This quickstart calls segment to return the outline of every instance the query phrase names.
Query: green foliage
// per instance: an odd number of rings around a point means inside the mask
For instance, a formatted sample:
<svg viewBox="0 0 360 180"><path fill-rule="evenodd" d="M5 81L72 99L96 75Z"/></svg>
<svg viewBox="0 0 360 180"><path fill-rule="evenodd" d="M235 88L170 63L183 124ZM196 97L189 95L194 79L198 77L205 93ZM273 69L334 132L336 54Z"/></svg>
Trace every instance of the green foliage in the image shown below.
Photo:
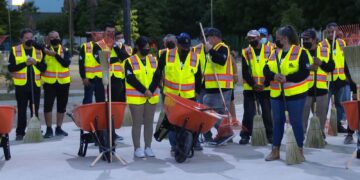
<svg viewBox="0 0 360 180"><path fill-rule="evenodd" d="M64 36L69 34L68 31L68 16L66 13L62 13L62 14L54 16L51 16L44 19L40 20L36 23L37 29L41 34L46 35L51 31L54 30L58 31L62 39Z"/></svg>

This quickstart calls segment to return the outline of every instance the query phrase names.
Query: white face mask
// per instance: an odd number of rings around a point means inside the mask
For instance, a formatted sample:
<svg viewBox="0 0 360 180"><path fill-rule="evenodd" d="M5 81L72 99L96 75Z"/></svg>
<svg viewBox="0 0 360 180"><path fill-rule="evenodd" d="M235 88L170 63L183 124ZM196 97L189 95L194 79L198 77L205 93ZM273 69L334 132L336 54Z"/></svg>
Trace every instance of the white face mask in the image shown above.
<svg viewBox="0 0 360 180"><path fill-rule="evenodd" d="M260 43L262 44L266 44L267 42L267 38L261 38Z"/></svg>
<svg viewBox="0 0 360 180"><path fill-rule="evenodd" d="M116 41L116 45L120 46L118 45L123 44L125 43L125 39L120 39Z"/></svg>

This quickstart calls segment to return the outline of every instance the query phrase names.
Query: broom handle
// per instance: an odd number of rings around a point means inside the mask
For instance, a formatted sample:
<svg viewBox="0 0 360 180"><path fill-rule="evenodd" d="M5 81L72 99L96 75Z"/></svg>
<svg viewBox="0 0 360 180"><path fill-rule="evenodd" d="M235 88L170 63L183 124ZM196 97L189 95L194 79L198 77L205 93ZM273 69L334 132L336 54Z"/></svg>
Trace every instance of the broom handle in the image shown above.
<svg viewBox="0 0 360 180"><path fill-rule="evenodd" d="M34 94L34 89L33 84L34 82L33 71L34 73L33 69L33 65L31 65L30 68L30 82L31 80L30 85L31 90L32 106L32 117L36 116L35 115L35 109Z"/></svg>
<svg viewBox="0 0 360 180"><path fill-rule="evenodd" d="M214 64L212 61L213 60L210 60L212 68L214 72L215 77L218 87L223 103L225 111L228 115L228 116L230 120L230 113L226 105L226 104L223 94L222 90L220 86L220 83L219 83L217 74L215 69ZM206 37L204 32L203 27L201 22L199 22L200 27L203 38L205 42L207 42Z"/></svg>
<svg viewBox="0 0 360 180"><path fill-rule="evenodd" d="M288 110L287 107L286 99L284 90L283 83L280 83L281 93L283 99L284 107L285 111L286 123L290 123ZM282 74L281 73L281 71L279 58L277 53L276 52L275 50L276 61L277 63L278 73Z"/></svg>
<svg viewBox="0 0 360 180"><path fill-rule="evenodd" d="M112 66L109 61L108 64L108 76L109 80L108 91L108 99L109 105L108 113L109 113L108 117L109 129L109 144L110 154L109 152L110 158L110 162L112 162L112 147L113 139L112 135L113 131L112 122L112 99L111 81L111 74ZM107 58L108 62L110 59L110 53Z"/></svg>
<svg viewBox="0 0 360 180"><path fill-rule="evenodd" d="M332 59L334 62L335 63L333 56L335 47L333 46L335 46L336 36L336 31L334 31L332 39L332 50L331 54L332 53L331 55ZM333 109L335 106L334 97L334 93L332 93L331 99L332 103L332 104ZM332 83L334 81L333 78L333 70L331 73L331 79ZM333 87L334 85L331 87L333 90L334 92L334 87ZM336 64L335 67L336 69Z"/></svg>
<svg viewBox="0 0 360 180"><path fill-rule="evenodd" d="M314 112L313 110L314 114L315 116L316 114L316 107L317 101L316 103L317 99L317 68L314 72Z"/></svg>

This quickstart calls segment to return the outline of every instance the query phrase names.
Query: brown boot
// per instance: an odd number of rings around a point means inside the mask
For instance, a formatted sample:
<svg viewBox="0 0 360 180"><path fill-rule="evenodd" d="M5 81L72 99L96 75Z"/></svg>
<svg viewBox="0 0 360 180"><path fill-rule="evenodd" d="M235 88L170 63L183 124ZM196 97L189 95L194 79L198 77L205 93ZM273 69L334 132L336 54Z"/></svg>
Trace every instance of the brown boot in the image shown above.
<svg viewBox="0 0 360 180"><path fill-rule="evenodd" d="M272 149L271 153L264 159L267 161L272 161L280 159L280 151L279 147L275 147L275 145Z"/></svg>
<svg viewBox="0 0 360 180"><path fill-rule="evenodd" d="M302 158L301 162L304 162L305 160L305 158L303 148L299 148L299 150L301 154Z"/></svg>

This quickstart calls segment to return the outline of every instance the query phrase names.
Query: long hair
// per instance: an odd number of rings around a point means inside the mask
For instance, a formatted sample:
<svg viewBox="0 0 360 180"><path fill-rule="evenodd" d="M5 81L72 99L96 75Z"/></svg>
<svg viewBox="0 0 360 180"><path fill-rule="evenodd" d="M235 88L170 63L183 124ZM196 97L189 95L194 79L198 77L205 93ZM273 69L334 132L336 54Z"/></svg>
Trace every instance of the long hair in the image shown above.
<svg viewBox="0 0 360 180"><path fill-rule="evenodd" d="M299 45L299 38L296 31L294 27L290 26L284 26L277 30L277 32L282 36L284 36L288 38L290 44L295 45Z"/></svg>

